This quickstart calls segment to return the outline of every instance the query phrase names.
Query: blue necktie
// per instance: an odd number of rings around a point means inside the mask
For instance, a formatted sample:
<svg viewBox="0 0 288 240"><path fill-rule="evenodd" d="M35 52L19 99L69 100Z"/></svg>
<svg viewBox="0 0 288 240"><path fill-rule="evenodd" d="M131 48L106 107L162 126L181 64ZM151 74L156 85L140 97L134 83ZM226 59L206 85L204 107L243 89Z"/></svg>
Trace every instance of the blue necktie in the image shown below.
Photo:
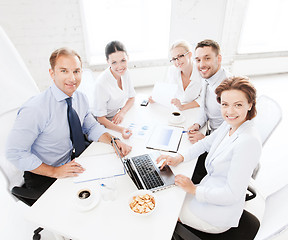
<svg viewBox="0 0 288 240"><path fill-rule="evenodd" d="M72 107L72 99L71 97L65 99L68 105L67 112L68 119L70 131L70 136L75 152L75 157L78 157L85 149L85 141L84 136L82 130L81 124L77 113Z"/></svg>

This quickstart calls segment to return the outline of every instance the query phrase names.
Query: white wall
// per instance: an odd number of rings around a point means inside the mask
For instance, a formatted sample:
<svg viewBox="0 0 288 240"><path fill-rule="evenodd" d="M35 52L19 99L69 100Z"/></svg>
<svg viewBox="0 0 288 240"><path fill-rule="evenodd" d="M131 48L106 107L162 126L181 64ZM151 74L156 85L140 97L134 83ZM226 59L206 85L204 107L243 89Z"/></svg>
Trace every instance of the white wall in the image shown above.
<svg viewBox="0 0 288 240"><path fill-rule="evenodd" d="M76 50L82 57L84 61L84 66L87 66L83 29L81 18L80 0L51 0L47 1L43 0L1 0L0 5L0 24L6 32L23 58L38 86L42 90L46 89L51 83L48 72L49 64L49 57L52 51L59 47L67 46ZM187 39L190 43L194 44L205 38L212 38L221 43L223 25L225 14L226 0L172 0L172 10L170 43L180 38ZM149 67L130 69L134 77L136 86L152 85L157 80L163 80L166 74L167 66ZM95 72L95 77L100 73Z"/></svg>
<svg viewBox="0 0 288 240"><path fill-rule="evenodd" d="M170 44L179 39L185 39L191 43L192 45L196 45L199 41L206 39L212 39L216 41L221 44L226 5L227 0L200 0L172 0L171 26L170 39Z"/></svg>
<svg viewBox="0 0 288 240"><path fill-rule="evenodd" d="M48 73L49 63L49 57L52 51L60 47L67 46L76 50L83 58L84 67L88 66L86 56L83 27L81 17L81 0L0 0L0 24L6 32L23 58L31 74L35 80L40 90L46 89L51 83L50 77ZM248 56L237 56L237 48L243 20L247 6L249 0L172 0L170 44L178 39L185 39L194 45L201 40L208 38L215 39L222 47L223 65L234 73L244 75L263 74L281 72L287 72L288 58L287 56L280 58L281 65L277 64L278 56L273 56L276 64L271 64L270 57L265 55L265 60L259 60L260 55ZM157 80L164 80L167 69L167 64L165 60L159 63L150 63L132 64L131 71L134 77L135 86L151 85ZM95 72L95 76L98 76L99 72Z"/></svg>
<svg viewBox="0 0 288 240"><path fill-rule="evenodd" d="M52 51L60 47L67 46L76 50L85 60L83 34L80 16L79 0L0 0L0 24L3 28L17 49L24 60L32 76L41 90L47 88L51 82L48 71L49 67L49 57Z"/></svg>

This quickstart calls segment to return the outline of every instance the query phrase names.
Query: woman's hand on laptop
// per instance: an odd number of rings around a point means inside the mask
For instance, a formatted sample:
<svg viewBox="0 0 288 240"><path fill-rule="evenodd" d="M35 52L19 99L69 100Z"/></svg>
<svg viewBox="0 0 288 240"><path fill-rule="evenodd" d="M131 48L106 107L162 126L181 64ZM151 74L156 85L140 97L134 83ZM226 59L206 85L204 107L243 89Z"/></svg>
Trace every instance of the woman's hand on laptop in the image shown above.
<svg viewBox="0 0 288 240"><path fill-rule="evenodd" d="M160 166L160 170L162 170L165 166L166 165L172 166L176 166L180 163L183 162L184 158L182 155L178 154L178 155L174 157L167 155L160 155L156 160L157 164L161 162L162 160L162 165Z"/></svg>

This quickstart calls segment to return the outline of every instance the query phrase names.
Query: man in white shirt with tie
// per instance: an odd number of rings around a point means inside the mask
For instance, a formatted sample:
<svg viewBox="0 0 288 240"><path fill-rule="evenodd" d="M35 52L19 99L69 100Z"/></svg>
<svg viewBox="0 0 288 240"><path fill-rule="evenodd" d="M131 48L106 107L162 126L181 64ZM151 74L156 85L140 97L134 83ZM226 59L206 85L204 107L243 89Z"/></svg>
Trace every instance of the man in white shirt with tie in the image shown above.
<svg viewBox="0 0 288 240"><path fill-rule="evenodd" d="M213 131L217 129L222 123L223 119L221 115L220 104L216 102L216 97L215 90L221 82L225 79L231 75L223 68L221 66L222 57L220 53L220 47L218 43L212 40L207 39L202 41L198 43L195 49L195 55L196 65L199 72L203 80L202 90L201 95L202 103L200 106L200 114L197 121L190 127L187 129L190 130L188 134L190 142L193 144L205 137L206 136L199 131L207 122L208 126L208 130L206 134L209 134L209 131ZM198 159L193 175L192 180L195 184L200 182L202 178L206 175L206 170L204 164L207 154L208 153L203 153Z"/></svg>

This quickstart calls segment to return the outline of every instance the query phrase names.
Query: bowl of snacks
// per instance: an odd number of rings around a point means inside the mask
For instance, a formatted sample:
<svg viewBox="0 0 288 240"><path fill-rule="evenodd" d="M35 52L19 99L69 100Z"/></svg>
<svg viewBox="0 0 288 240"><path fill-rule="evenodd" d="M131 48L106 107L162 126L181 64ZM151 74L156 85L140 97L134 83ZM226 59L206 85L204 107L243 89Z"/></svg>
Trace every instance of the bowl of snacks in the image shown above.
<svg viewBox="0 0 288 240"><path fill-rule="evenodd" d="M153 212L155 211L156 205L156 200L155 195L151 192L153 191L145 190L139 190L135 192L134 192L129 196L128 201L129 207L131 211L134 215L138 215L145 216L149 215Z"/></svg>

